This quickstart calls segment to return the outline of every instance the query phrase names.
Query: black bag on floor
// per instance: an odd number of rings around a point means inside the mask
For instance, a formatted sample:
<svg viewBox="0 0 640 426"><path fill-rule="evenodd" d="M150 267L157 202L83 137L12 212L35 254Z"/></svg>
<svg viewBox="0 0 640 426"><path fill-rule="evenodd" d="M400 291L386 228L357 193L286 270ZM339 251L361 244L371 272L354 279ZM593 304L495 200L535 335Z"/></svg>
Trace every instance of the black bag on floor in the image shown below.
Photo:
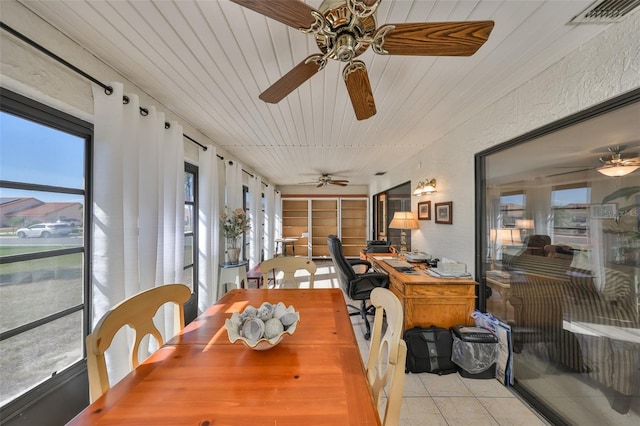
<svg viewBox="0 0 640 426"><path fill-rule="evenodd" d="M416 327L405 331L403 337L408 347L405 372L419 373L426 372L433 373L441 375L453 373L457 371L455 364L451 360L453 338L450 330L440 327L433 326L429 327Z"/></svg>

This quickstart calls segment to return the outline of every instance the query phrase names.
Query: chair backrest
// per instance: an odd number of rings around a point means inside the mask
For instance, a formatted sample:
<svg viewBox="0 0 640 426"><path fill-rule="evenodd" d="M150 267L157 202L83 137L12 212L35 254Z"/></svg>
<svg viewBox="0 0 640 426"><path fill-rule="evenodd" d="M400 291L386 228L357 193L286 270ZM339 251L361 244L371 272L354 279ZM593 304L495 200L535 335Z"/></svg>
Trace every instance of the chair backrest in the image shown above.
<svg viewBox="0 0 640 426"><path fill-rule="evenodd" d="M335 266L338 277L338 279L343 290L349 294L350 283L356 278L356 275L354 269L344 256L340 239L334 235L328 235L328 244L330 255Z"/></svg>
<svg viewBox="0 0 640 426"><path fill-rule="evenodd" d="M402 337L403 327L403 310L399 299L389 290L385 288L375 288L371 293L371 303L376 309L369 356L366 367L368 380L373 392L374 398L377 403L385 387L389 386L387 393L387 402L384 414L383 425L388 426L395 425L399 422L404 381L407 347ZM383 321L386 315L386 325L383 333Z"/></svg>
<svg viewBox="0 0 640 426"><path fill-rule="evenodd" d="M86 337L87 355L87 363L91 403L99 398L110 386L105 358L105 351L109 348L116 333L125 325L129 325L134 331L134 341L130 349L130 360L132 369L139 365L138 352L141 341L147 335L151 335L161 347L164 342L160 332L153 323L153 318L160 307L166 303L172 302L177 306L174 315L174 330L181 330L184 326L184 303L188 301L191 295L190 289L182 284L169 284L152 288L141 292L123 301L105 313L95 327L93 332Z"/></svg>
<svg viewBox="0 0 640 426"><path fill-rule="evenodd" d="M306 258L289 256L281 256L263 261L260 265L260 269L263 275L263 282L268 284L268 276L271 271L274 271L274 280L275 282L276 271L281 271L285 274L278 284L274 282L275 287L286 288L298 288L299 284L295 277L295 273L300 270L305 270L310 274L309 283L309 288L314 288L314 279L317 268L315 263L311 260Z"/></svg>
<svg viewBox="0 0 640 426"><path fill-rule="evenodd" d="M551 237L547 235L537 234L527 235L524 240L524 244L526 248L526 253L535 255L544 256L544 247L551 244Z"/></svg>

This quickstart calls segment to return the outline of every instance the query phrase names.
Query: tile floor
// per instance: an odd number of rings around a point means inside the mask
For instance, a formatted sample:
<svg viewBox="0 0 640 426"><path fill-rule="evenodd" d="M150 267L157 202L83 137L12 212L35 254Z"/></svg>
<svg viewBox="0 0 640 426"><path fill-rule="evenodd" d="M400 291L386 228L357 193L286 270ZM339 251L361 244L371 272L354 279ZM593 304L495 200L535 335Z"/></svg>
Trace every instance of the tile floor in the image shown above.
<svg viewBox="0 0 640 426"><path fill-rule="evenodd" d="M400 426L448 425L446 426L515 425L532 426L549 424L535 413L525 402L496 380L490 379L468 379L456 374L440 376L428 373L415 374L409 373L405 377ZM339 288L332 262L317 261L318 270L315 276L315 288ZM364 339L364 322L359 316L351 316L352 322L364 362L368 358L369 342ZM381 401L379 406L384 407L385 401Z"/></svg>
<svg viewBox="0 0 640 426"><path fill-rule="evenodd" d="M475 379L463 378L458 373L441 376L428 373L412 374L405 374L405 381L400 422L401 426L445 425L449 426L486 425L506 425L540 426L549 424L538 416L529 406L496 380L490 379ZM369 342L364 339L364 323L360 317L353 315L352 320L364 362L368 358ZM385 401L381 400L380 404L382 412Z"/></svg>

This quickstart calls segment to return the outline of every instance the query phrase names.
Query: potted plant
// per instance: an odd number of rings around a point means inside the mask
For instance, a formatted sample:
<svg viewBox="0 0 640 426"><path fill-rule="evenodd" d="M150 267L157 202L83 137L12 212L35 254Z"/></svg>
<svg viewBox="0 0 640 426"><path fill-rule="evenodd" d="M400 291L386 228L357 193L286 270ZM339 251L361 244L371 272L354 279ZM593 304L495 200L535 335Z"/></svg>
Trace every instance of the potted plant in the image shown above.
<svg viewBox="0 0 640 426"><path fill-rule="evenodd" d="M237 263L239 260L240 249L238 246L238 239L243 233L247 232L250 228L249 218L247 217L246 212L241 208L233 210L230 214L225 213L221 214L220 218L224 236L226 241L228 261L231 263Z"/></svg>

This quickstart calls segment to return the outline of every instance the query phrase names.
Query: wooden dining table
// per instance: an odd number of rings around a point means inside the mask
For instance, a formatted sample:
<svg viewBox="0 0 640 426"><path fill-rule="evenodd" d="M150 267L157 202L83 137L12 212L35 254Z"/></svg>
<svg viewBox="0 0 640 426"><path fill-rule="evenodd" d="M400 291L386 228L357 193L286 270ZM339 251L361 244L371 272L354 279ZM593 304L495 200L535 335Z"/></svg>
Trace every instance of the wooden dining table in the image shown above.
<svg viewBox="0 0 640 426"><path fill-rule="evenodd" d="M342 292L338 289L233 289L198 317L119 382L72 420L70 425L286 425L380 425L377 406L367 381L363 363ZM300 313L300 321L294 334L285 336L277 346L265 351L255 351L238 342L230 343L225 327L225 319L249 305L257 307L266 301L272 303L282 302Z"/></svg>

